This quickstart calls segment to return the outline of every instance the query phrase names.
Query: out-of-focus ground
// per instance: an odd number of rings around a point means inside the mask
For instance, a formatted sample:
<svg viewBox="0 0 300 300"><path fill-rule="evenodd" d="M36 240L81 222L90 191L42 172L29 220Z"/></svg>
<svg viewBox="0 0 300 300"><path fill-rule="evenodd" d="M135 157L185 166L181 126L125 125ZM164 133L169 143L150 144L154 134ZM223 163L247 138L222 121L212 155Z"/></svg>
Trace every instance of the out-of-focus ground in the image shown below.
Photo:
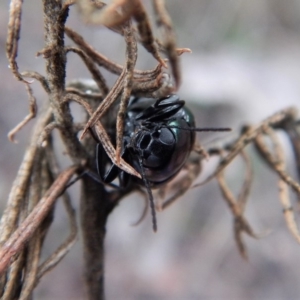
<svg viewBox="0 0 300 300"><path fill-rule="evenodd" d="M276 177L253 155L255 179L246 213L254 228L265 236L259 240L245 238L249 254L249 262L244 261L238 253L232 234L232 218L215 182L189 191L186 195L167 210L158 214L159 229L155 235L152 231L149 217L138 227L129 226L139 217L145 203L141 199L132 197L123 201L110 217L107 229L106 252L106 283L107 299L157 299L161 300L194 299L242 299L246 300L263 299L300 299L300 247L290 235L285 226L279 202ZM295 0L256 0L250 1L230 0L192 0L188 1L168 0L167 4L176 29L179 47L190 47L194 53L182 55L183 82L179 93L198 113L198 126L230 126L238 132L239 126L246 123L256 123L280 109L293 105L300 109L300 2ZM28 102L24 86L15 80L7 67L5 52L6 27L8 18L8 1L1 1L0 6L0 104L0 131L1 139L0 164L0 208L3 209L13 180L16 174L29 138L33 122L17 135L18 145L8 142L6 135L28 112ZM84 299L84 288L82 282L82 256L80 240L60 265L43 278L36 292L36 299ZM43 48L42 8L40 1L24 1L23 22L18 59L20 70L34 70L44 73L43 58L35 58L35 53ZM67 24L80 32L101 52L114 60L123 63L124 44L120 37L102 28L88 27L81 22L74 6ZM46 245L45 255L50 253L67 234L67 222L62 207L58 205L56 219ZM88 76L87 72L79 59L71 54L67 74L69 79ZM233 165L228 179L234 188L240 182L242 168L238 165ZM138 64L139 68L152 68L156 63L141 49ZM35 82L33 86L40 108L47 97ZM202 143L209 146L215 134L200 135ZM204 177L212 170L214 164L205 162ZM74 203L78 208L78 187L74 187Z"/></svg>

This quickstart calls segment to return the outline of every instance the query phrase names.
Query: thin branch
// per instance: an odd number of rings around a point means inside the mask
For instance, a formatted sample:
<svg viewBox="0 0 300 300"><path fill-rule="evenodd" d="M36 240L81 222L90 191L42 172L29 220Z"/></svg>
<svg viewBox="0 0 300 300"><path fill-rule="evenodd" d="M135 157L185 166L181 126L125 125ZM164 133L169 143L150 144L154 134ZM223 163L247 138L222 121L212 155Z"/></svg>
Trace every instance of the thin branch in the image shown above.
<svg viewBox="0 0 300 300"><path fill-rule="evenodd" d="M17 79L21 81L24 81L21 74L19 73L18 66L16 59L18 52L18 42L20 37L21 21L22 6L23 2L22 0L12 0L10 4L10 12L8 26L8 30L6 46L6 52L9 63L9 66L12 71L12 72Z"/></svg>
<svg viewBox="0 0 300 300"><path fill-rule="evenodd" d="M16 133L20 131L30 120L36 117L37 112L37 108L36 99L33 94L33 92L29 84L27 83L25 83L29 99L29 114L25 117L23 121L22 121L14 128L8 133L8 139L12 142L17 142L14 138Z"/></svg>
<svg viewBox="0 0 300 300"><path fill-rule="evenodd" d="M43 0L45 31L45 41L46 45L44 51L47 55L44 55L46 62L46 78L51 92L49 96L50 103L53 110L54 119L60 127L60 132L67 151L74 163L80 163L81 159L86 159L87 155L77 137L75 132L73 132L72 127L73 120L67 103L62 104L62 100L65 94L66 56L64 45L64 25L68 12L68 8L64 9L62 15L62 3L50 0Z"/></svg>
<svg viewBox="0 0 300 300"><path fill-rule="evenodd" d="M264 132L268 134L273 144L275 153L272 155L267 149L267 145L264 143L262 134L256 138L255 144L260 153L264 158L267 163L275 170L280 170L280 173L286 173L286 165L284 151L277 136L272 128L266 127ZM283 207L283 211L287 227L297 242L300 243L300 233L297 225L294 211L290 200L288 187L289 183L281 175L278 183L279 189L279 193L280 201ZM298 197L300 196L299 192L296 191Z"/></svg>
<svg viewBox="0 0 300 300"><path fill-rule="evenodd" d="M43 143L48 139L50 134L51 134L54 129L60 129L60 125L55 122L50 122L52 123L47 124L44 128L39 137L37 143L38 145L43 146Z"/></svg>
<svg viewBox="0 0 300 300"><path fill-rule="evenodd" d="M39 119L36 125L34 132L32 136L31 143L26 151L17 176L13 183L6 207L1 219L0 224L0 245L4 243L11 234L15 228L19 212L18 208L21 204L25 196L30 178L34 160L38 150L37 140L41 133L43 129L50 120L52 116L52 112L49 108Z"/></svg>
<svg viewBox="0 0 300 300"><path fill-rule="evenodd" d="M90 72L98 87L101 94L106 95L108 94L109 90L106 84L105 78L103 76L99 70L95 65L93 61L83 50L73 47L66 47L66 53L71 52L73 52L79 55L80 56Z"/></svg>
<svg viewBox="0 0 300 300"><path fill-rule="evenodd" d="M250 192L250 190L253 180L254 175L252 166L251 161L248 154L244 151L246 150L242 150L241 153L241 155L245 163L246 167L246 173L243 186L242 187L238 196L238 197L237 201L242 211L246 210L245 209Z"/></svg>
<svg viewBox="0 0 300 300"><path fill-rule="evenodd" d="M151 27L150 22L144 7L141 1L139 0L134 0L135 10L133 13L133 17L137 23L137 27L140 37L140 41L147 51L152 54L154 58L166 68L167 68L167 64L165 62L161 57L158 51L158 49L153 36Z"/></svg>
<svg viewBox="0 0 300 300"><path fill-rule="evenodd" d="M52 215L52 211L51 209L47 216L30 240L26 248L26 262L24 265L24 280L22 284L22 289L19 298L23 300L24 299L28 299L32 293L33 289L34 289L37 275L38 267L44 239L53 219ZM32 183L30 187L30 192L29 196L30 202L28 206L29 210L31 210L36 206L38 202L42 197L53 182L48 171L47 160L47 156L43 150L43 156L41 153L37 159L40 163L35 163L34 172L32 178Z"/></svg>
<svg viewBox="0 0 300 300"><path fill-rule="evenodd" d="M116 159L118 165L120 161L123 140L123 135L126 112L129 101L131 95L133 82L133 73L135 66L137 58L137 44L134 36L132 33L132 27L130 21L127 26L124 27L124 34L126 45L126 59L125 70L126 74L124 80L124 86L121 99L117 117L116 126Z"/></svg>
<svg viewBox="0 0 300 300"><path fill-rule="evenodd" d="M296 109L292 107L278 112L261 122L258 126L252 127L248 127L244 134L241 135L235 142L230 145L230 151L228 155L224 157L215 171L203 181L193 186L194 187L203 185L211 180L216 177L219 173L223 171L226 167L240 152L243 149L257 137L263 131L265 127L273 127L281 123L285 120L289 119L295 115Z"/></svg>
<svg viewBox="0 0 300 300"><path fill-rule="evenodd" d="M242 234L243 232L254 238L260 238L253 230L248 222L243 215L244 207L241 207L237 200L235 198L233 194L230 190L225 181L223 172L219 172L217 178L222 195L229 207L234 217L234 233L236 242L240 253L244 259L247 259L247 252L246 248L242 239Z"/></svg>
<svg viewBox="0 0 300 300"><path fill-rule="evenodd" d="M93 61L110 72L117 75L121 74L124 68L123 66L112 61L97 51L85 41L83 37L79 34L70 28L66 26L65 28L65 32L69 38L73 40L73 42L77 44ZM157 75L161 72L162 65L159 63L156 69L143 71L144 70L134 70L135 79L141 78L145 78L148 80L155 79Z"/></svg>
<svg viewBox="0 0 300 300"><path fill-rule="evenodd" d="M260 133L255 139L255 144L256 148L260 154L261 154L265 161L279 176L282 180L290 186L299 197L300 195L300 184L289 175L283 167L283 164L276 158L272 155L263 139L262 135Z"/></svg>
<svg viewBox="0 0 300 300"><path fill-rule="evenodd" d="M50 257L46 259L38 269L38 274L37 276L39 280L46 272L48 272L54 268L65 256L70 250L71 248L74 244L76 242L78 229L77 228L75 211L73 207L72 206L71 201L69 196L66 192L63 196L63 200L69 220L70 226L70 231L69 235L66 239Z"/></svg>
<svg viewBox="0 0 300 300"><path fill-rule="evenodd" d="M163 0L153 0L153 4L156 14L156 21L158 28L160 28L162 32L162 36L163 46L169 59L175 81L176 89L178 89L180 85L181 81L181 76L179 63L178 52L176 48L176 39L172 25L171 19L167 11ZM189 52L188 50L184 52Z"/></svg>
<svg viewBox="0 0 300 300"><path fill-rule="evenodd" d="M69 251L76 241L78 231L77 227L75 210L72 205L70 197L67 191L65 191L62 196L62 198L66 211L69 221L70 227L70 231L69 235L61 245L39 266L37 274L37 280L41 278L45 273L49 271L57 265L65 256ZM57 159L55 155L54 150L52 144L47 147L47 154L50 171L53 178L59 176L59 167Z"/></svg>
<svg viewBox="0 0 300 300"><path fill-rule="evenodd" d="M20 281L22 268L25 260L25 253L21 252L17 258L12 262L11 262L9 275L9 279L5 287L4 293L1 298L4 299L16 299L18 289L20 288L18 284Z"/></svg>
<svg viewBox="0 0 300 300"><path fill-rule="evenodd" d="M42 87L43 87L47 94L51 93L49 88L48 83L45 77L39 73L35 71L25 71L21 73L22 77L26 77L35 79L39 81Z"/></svg>
<svg viewBox="0 0 300 300"><path fill-rule="evenodd" d="M193 155L193 154L189 157L187 165L186 166L182 172L184 173L184 176L181 176L177 181L175 177L175 181L170 184L172 184L171 189L176 190L175 194L173 195L162 203L158 209L158 210L162 210L167 208L168 207L173 203L187 191L188 191L195 179L197 178L201 171L201 156L198 154Z"/></svg>
<svg viewBox="0 0 300 300"><path fill-rule="evenodd" d="M108 94L98 107L92 114L87 123L79 139L83 139L84 136L88 130L89 127L93 127L95 124L104 114L109 108L116 100L117 97L121 92L123 88L126 75L126 70L124 69L123 71Z"/></svg>
<svg viewBox="0 0 300 300"><path fill-rule="evenodd" d="M78 166L72 166L67 169L60 174L46 193L45 195L39 202L27 217L20 225L18 228L4 244L0 251L0 275L4 272L13 258L18 252L22 250L25 244L30 238L34 233L44 219L47 214L56 200L64 190L66 185L71 178L78 170Z"/></svg>

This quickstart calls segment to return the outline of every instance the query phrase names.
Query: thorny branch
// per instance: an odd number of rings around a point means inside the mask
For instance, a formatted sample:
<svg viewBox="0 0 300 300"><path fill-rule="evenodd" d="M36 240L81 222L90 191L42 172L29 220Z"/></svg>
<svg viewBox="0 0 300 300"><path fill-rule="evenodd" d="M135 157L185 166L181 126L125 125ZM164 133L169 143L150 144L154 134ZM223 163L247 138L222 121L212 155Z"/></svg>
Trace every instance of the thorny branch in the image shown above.
<svg viewBox="0 0 300 300"><path fill-rule="evenodd" d="M36 99L30 85L32 79L37 80L43 88L48 98L44 108L39 114L32 137L12 187L0 225L0 293L3 299L31 299L33 290L44 274L56 266L67 253L76 240L77 234L76 216L67 190L71 176L81 174L82 182L80 211L85 265L85 280L89 299L104 299L104 242L107 217L125 195L135 190L147 195L139 186L133 186L121 191L111 191L104 185L85 175L87 171L94 172L95 143L88 134L82 141L77 137L81 129L81 140L92 127L110 160L122 170L137 177L141 177L139 173L121 157L125 115L130 95L138 95L159 98L177 90L181 81L179 57L182 53L191 52L188 48L177 48L171 19L162 0L153 0L154 15L161 34L160 40L154 36L149 15L141 0L114 0L109 6L100 1L73 0L67 1L43 0L45 46L38 54L45 59L46 71L44 75L34 71L20 71L16 60L18 53L21 24L22 0L11 0L6 50L10 68L15 77L24 84L28 92L30 114L8 134L11 140L37 113ZM247 258L246 247L242 239L243 232L254 238L259 238L244 215L254 175L245 147L253 142L262 159L279 177L279 195L288 229L299 243L300 237L292 204L289 197L290 187L300 200L300 184L287 173L284 149L277 135L278 129L286 133L292 145L298 172L300 177L300 142L299 123L295 109L289 107L254 126L245 127L238 139L220 149L210 149L206 151L198 144L178 178L158 191L163 199L169 189L174 194L156 204L156 210L165 209L188 190L201 171L201 162L210 155L218 155L220 160L216 170L202 184L217 178L222 194L230 209L234 219L234 235L241 254ZM71 4L77 4L84 19L89 23L105 26L124 38L125 65L120 65L95 50L81 35L65 25ZM55 202L59 197L63 198L70 225L70 233L54 253L40 263L44 240L53 220ZM72 81L66 87L66 73L67 55L71 51L81 58L93 79L94 87L87 87L83 81ZM232 192L225 179L224 171L237 156L241 156L246 166L244 182L237 196ZM61 172L52 142L52 133L54 129L59 131L62 142L73 165ZM138 51L138 42L159 62L152 70L135 70ZM68 104L73 101L82 106L88 114L84 123L75 124ZM102 74L101 67L118 76L114 85L110 88ZM117 133L116 141L111 141L108 131L112 114L117 121L114 125ZM66 46L63 42L66 34L77 46ZM272 141L271 150L265 142L267 136ZM147 211L147 204L137 224L143 219ZM170 74L166 73L167 62L171 68ZM166 55L167 61L160 55Z"/></svg>

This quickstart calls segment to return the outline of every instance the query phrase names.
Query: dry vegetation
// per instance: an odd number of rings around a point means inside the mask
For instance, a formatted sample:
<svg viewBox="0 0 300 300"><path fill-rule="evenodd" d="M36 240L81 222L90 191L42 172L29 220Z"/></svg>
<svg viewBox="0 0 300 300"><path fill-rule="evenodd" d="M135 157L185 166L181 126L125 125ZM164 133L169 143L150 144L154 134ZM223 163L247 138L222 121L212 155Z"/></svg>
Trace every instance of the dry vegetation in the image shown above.
<svg viewBox="0 0 300 300"><path fill-rule="evenodd" d="M19 46L21 24L22 1L11 0L6 50L10 68L16 79L26 86L29 102L29 114L8 135L11 142L30 120L37 118L30 142L12 187L0 224L0 271L1 277L0 286L2 299L31 299L33 291L45 273L54 268L64 257L76 241L78 233L77 219L68 190L72 178L88 170L95 170L95 143L88 133L88 129L92 127L112 162L127 173L140 178L140 173L120 157L123 138L124 118L130 95L144 95L157 98L177 91L181 82L180 55L191 50L177 47L171 19L162 0L152 0L156 22L155 26L160 32L159 38L154 35L148 11L140 0L131 1L117 0L108 5L100 1L63 1L43 0L44 28L44 48L36 54L45 60L45 73L34 71L20 71L17 62L18 53L22 51ZM286 108L254 126L244 126L238 138L220 148L206 148L207 155L219 157L218 165L208 178L198 185L202 185L213 179L217 180L222 194L233 216L235 238L241 255L247 259L247 251L241 235L245 234L255 238L261 237L252 228L245 215L245 211L253 179L252 160L245 150L246 145L253 144L257 154L278 177L279 195L288 229L299 244L300 237L289 193L291 189L300 200L300 181L291 177L287 171L285 149L278 137L278 132L284 132L292 146L296 171L300 177L300 147L299 124L296 108ZM84 273L88 299L104 299L104 246L107 218L124 196L140 188L133 186L125 192L110 189L87 176L82 176L80 213L85 267ZM126 62L121 65L102 55L77 32L65 25L71 5L77 6L83 21L98 26L105 26L124 40ZM54 206L59 197L63 200L69 219L70 234L50 256L41 260L43 244L54 219ZM79 82L67 85L66 80L67 55L71 52L79 56L96 84L96 91L88 94ZM225 181L224 170L239 155L245 164L244 181L236 197ZM186 166L187 177L181 181L182 188L158 205L162 210L190 188L200 171L200 158L193 164ZM61 171L57 152L53 144L53 129L58 131L66 152L70 159L70 166ZM138 45L143 47L157 60L157 65L151 70L137 70ZM33 80L40 83L48 97L41 112L37 116L37 104L32 87ZM76 102L87 112L85 122L75 123L70 109L69 102ZM116 142L111 141L107 133L113 113L117 134ZM103 69L118 76L114 84L110 87L103 74ZM73 41L73 46L65 46L65 35ZM174 190L178 182L170 184L169 189Z"/></svg>

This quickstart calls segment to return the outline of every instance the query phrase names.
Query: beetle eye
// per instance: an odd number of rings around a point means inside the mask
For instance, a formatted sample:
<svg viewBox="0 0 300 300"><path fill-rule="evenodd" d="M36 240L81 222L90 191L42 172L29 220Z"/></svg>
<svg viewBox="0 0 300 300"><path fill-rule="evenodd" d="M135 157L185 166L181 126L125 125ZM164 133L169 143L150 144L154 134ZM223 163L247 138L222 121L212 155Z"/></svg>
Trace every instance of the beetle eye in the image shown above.
<svg viewBox="0 0 300 300"><path fill-rule="evenodd" d="M159 139L161 142L162 143L166 145L173 145L174 143L174 137L171 131L167 128L162 128L160 131Z"/></svg>

